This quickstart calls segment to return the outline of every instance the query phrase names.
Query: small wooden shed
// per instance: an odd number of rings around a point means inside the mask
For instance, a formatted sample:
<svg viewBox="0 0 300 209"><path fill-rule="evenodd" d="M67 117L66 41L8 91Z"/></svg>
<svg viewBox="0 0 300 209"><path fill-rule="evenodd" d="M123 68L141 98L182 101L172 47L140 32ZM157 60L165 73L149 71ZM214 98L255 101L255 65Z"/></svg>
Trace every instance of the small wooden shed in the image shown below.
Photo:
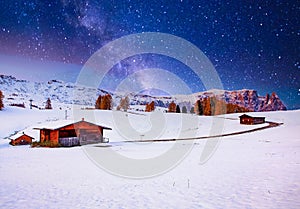
<svg viewBox="0 0 300 209"><path fill-rule="evenodd" d="M246 114L242 114L244 115L239 116L240 120L240 124L253 125L257 124L261 124L265 123L265 117L254 117Z"/></svg>
<svg viewBox="0 0 300 209"><path fill-rule="evenodd" d="M46 142L46 141L50 142L54 145L59 145L68 147L73 146L84 145L89 144L100 143L104 142L103 131L104 129L111 130L110 128L85 121L83 120L73 123L63 121L62 123L54 124L46 126L42 128L34 128L40 130L40 142Z"/></svg>
<svg viewBox="0 0 300 209"><path fill-rule="evenodd" d="M12 141L9 143L14 146L19 145L30 145L32 143L32 139L34 139L34 138L28 135L23 132L22 133L18 133L8 138Z"/></svg>

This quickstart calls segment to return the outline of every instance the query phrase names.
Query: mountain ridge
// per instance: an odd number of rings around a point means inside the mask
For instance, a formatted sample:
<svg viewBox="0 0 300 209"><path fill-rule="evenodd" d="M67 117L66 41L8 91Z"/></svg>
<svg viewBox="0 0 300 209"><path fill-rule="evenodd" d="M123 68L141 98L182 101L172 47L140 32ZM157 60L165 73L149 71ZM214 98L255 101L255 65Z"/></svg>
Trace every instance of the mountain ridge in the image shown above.
<svg viewBox="0 0 300 209"><path fill-rule="evenodd" d="M57 106L61 108L66 105L73 105L94 106L98 95L112 94L113 100L113 106L116 107L122 97L128 96L130 100L130 105L145 105L153 100L156 106L167 108L172 101L179 105L181 109L185 106L189 112L197 100L214 97L228 104L234 104L246 108L250 111L260 112L263 111L269 111L286 110L287 108L275 92L261 97L256 90L245 89L228 91L228 90L213 89L207 91L194 93L190 95L159 96L155 96L143 94L111 92L106 90L77 85L76 84L59 80L51 80L47 82L36 82L24 80L19 80L13 76L5 75L0 75L0 89L4 95L4 105L20 104L24 103L25 107L29 107L29 100L32 99L34 104L39 107L43 108L48 97L54 103L53 107Z"/></svg>

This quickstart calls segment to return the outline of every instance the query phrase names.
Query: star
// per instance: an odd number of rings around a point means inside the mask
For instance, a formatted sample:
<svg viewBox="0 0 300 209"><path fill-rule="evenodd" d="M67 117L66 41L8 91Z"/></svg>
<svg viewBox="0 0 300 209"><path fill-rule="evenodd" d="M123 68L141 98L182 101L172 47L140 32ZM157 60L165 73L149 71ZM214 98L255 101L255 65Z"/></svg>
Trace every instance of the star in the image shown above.
<svg viewBox="0 0 300 209"><path fill-rule="evenodd" d="M0 4L4 12L0 14L0 54L40 60L44 62L51 61L83 65L93 53L109 42L126 35L134 33L153 32L168 33L185 39L200 49L213 63L226 89L236 89L247 88L256 89L264 94L270 89L277 90L286 102L292 106L300 102L294 90L299 87L299 69L300 33L298 29L299 23L299 6L297 2L285 1L255 2L207 1L163 1L155 0L148 2L140 0L132 1L99 1L93 0L71 1L41 1L25 0L23 1L4 1ZM123 78L122 69L131 69L132 73L142 68L160 66L167 70L175 73L191 86L193 92L205 90L199 79L193 77L193 73L188 73L190 69L178 61L159 56L142 55L123 61L113 68L111 73L116 77ZM282 77L274 82L264 82L278 77ZM289 96L285 91L291 91L294 97ZM138 65L141 59L145 59L142 64Z"/></svg>

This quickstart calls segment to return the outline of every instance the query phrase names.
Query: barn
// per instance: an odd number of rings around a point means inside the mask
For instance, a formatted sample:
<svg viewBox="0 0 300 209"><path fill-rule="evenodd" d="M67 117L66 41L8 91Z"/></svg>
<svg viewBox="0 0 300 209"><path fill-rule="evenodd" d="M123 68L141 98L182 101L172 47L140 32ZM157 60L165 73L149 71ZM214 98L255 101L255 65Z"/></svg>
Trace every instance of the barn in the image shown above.
<svg viewBox="0 0 300 209"><path fill-rule="evenodd" d="M83 118L82 120L74 123L70 123L70 121L58 121L58 123L53 123L41 128L34 128L40 130L40 143L46 142L50 142L54 145L59 145L67 147L74 146L91 144L104 142L103 131L104 129L111 130L110 128L85 121Z"/></svg>
<svg viewBox="0 0 300 209"><path fill-rule="evenodd" d="M240 120L240 124L253 125L257 124L261 124L265 123L265 117L254 117L246 114L242 114L244 115L239 116Z"/></svg>
<svg viewBox="0 0 300 209"><path fill-rule="evenodd" d="M14 146L19 145L30 145L32 143L32 139L34 139L34 138L28 135L23 132L22 133L18 133L8 138L12 141L9 143Z"/></svg>

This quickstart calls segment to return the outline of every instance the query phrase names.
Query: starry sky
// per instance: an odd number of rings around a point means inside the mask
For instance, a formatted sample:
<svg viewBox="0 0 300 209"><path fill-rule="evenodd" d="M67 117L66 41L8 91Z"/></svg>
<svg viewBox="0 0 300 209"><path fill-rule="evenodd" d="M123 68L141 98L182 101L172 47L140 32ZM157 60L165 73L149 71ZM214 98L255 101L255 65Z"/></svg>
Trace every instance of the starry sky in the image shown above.
<svg viewBox="0 0 300 209"><path fill-rule="evenodd" d="M40 80L56 77L61 80L74 81L81 68L91 55L103 46L111 41L130 34L146 32L158 32L171 34L183 38L197 46L212 62L220 77L225 90L248 89L256 89L261 96L275 91L290 109L300 108L300 17L300 3L296 1L287 1L275 0L265 1L187 0L153 0L149 1L139 0L77 0L73 1L65 0L58 1L20 0L0 2L0 73L9 74L22 78ZM153 54L145 54L131 57L118 63L110 72L116 84L129 74L144 68L160 68L171 72L182 78L189 86L194 93L205 90L201 81L190 69L181 62L165 56Z"/></svg>

